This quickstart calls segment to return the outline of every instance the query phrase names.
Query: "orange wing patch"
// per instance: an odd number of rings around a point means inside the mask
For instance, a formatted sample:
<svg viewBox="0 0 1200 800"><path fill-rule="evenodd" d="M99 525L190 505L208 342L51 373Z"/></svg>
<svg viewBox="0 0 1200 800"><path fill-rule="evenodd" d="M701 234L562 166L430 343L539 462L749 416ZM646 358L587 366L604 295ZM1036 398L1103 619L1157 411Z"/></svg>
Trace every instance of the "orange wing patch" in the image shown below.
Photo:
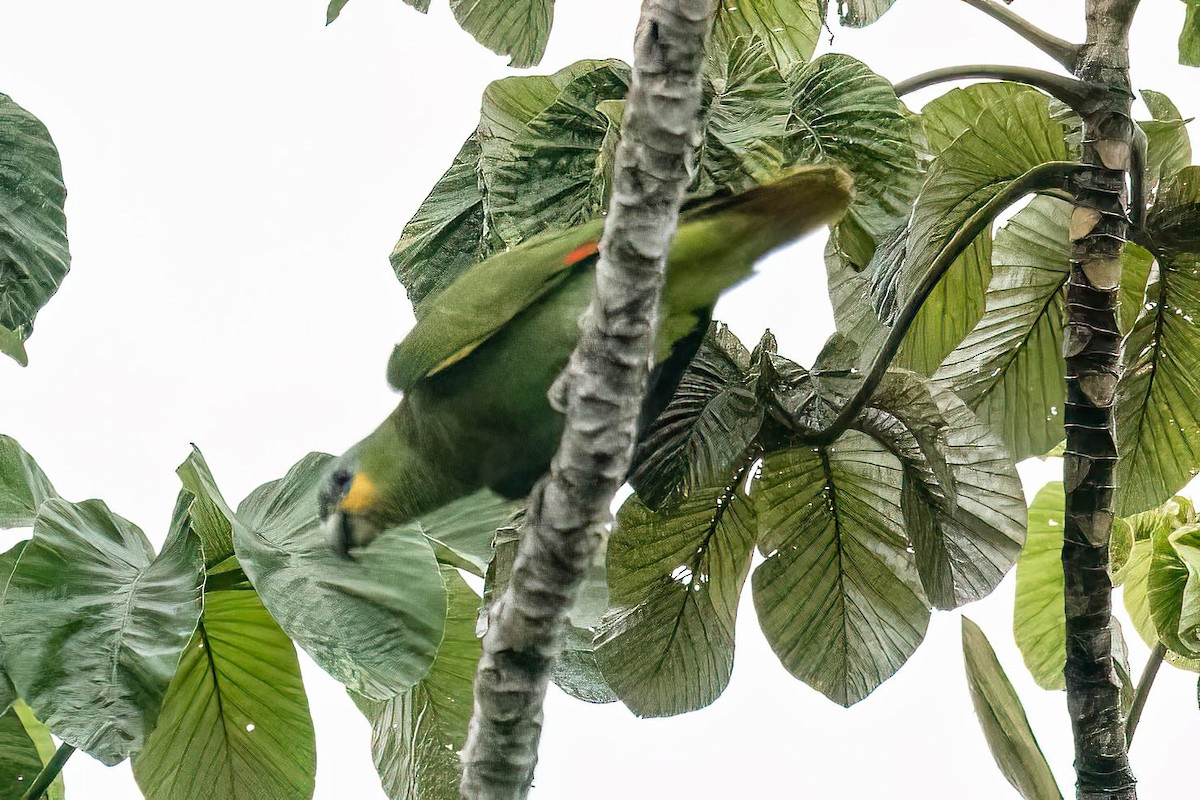
<svg viewBox="0 0 1200 800"><path fill-rule="evenodd" d="M570 252L567 256L563 267L572 266L598 253L599 251L599 242L596 241L583 244Z"/></svg>

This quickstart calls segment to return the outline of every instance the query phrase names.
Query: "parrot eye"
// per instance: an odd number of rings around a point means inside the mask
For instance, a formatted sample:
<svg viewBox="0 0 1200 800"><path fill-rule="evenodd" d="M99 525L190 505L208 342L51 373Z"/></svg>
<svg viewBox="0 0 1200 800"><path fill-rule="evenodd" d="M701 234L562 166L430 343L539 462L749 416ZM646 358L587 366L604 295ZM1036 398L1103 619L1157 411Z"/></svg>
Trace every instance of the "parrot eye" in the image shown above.
<svg viewBox="0 0 1200 800"><path fill-rule="evenodd" d="M321 519L327 519L335 508L348 493L353 483L354 477L353 473L345 468L340 467L333 470L325 481L320 490L318 499L319 507L319 515Z"/></svg>
<svg viewBox="0 0 1200 800"><path fill-rule="evenodd" d="M353 481L353 474L348 470L341 468L334 471L330 477L330 481L337 497L341 497L348 493Z"/></svg>

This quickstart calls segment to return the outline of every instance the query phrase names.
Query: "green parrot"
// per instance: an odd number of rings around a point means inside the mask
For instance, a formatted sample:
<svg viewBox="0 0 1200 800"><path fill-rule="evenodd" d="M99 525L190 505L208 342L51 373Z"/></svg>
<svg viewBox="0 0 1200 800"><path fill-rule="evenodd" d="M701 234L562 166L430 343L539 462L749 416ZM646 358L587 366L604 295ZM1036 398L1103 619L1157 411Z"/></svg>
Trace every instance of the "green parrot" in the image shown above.
<svg viewBox="0 0 1200 800"><path fill-rule="evenodd" d="M562 433L563 417L547 396L579 338L579 320L591 300L603 218L570 229L548 232L476 264L422 306L416 325L392 353L388 368L389 383L404 394L400 403L376 430L333 462L319 489L320 516L335 549L344 555L372 541L381 531L429 512L485 487L509 498L523 497L547 470ZM767 253L841 217L851 200L851 177L838 166L820 165L799 168L774 181L736 194L709 199L683 211L669 254L649 392L642 416L645 425L665 407L708 327L718 296L750 275L755 262Z"/></svg>

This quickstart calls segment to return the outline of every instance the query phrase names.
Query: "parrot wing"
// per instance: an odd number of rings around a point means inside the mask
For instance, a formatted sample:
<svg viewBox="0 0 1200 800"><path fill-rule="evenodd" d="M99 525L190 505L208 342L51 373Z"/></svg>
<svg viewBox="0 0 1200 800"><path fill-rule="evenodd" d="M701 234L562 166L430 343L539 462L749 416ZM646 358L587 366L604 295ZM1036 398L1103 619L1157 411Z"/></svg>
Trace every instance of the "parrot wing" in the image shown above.
<svg viewBox="0 0 1200 800"><path fill-rule="evenodd" d="M756 259L820 226L836 221L846 211L852 196L850 175L835 165L816 165L799 168L774 181L737 194L706 200L682 214L669 257L663 319L657 353L669 352L674 341L690 333L723 291L749 275ZM594 263L603 229L602 218L571 229L544 234L473 266L431 301L418 323L394 350L388 365L388 380L394 388L407 392L418 382L462 360L514 318L561 283L574 269L589 268Z"/></svg>

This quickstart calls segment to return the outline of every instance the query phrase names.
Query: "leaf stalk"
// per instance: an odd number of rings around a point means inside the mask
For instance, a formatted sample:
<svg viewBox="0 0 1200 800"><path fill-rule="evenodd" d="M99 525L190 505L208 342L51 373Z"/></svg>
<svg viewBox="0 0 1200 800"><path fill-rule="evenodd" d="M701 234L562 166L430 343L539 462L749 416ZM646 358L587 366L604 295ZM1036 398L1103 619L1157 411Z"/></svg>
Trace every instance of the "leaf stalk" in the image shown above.
<svg viewBox="0 0 1200 800"><path fill-rule="evenodd" d="M23 796L21 800L38 800L42 797L59 774L67 761L76 750L74 746L64 742L45 765Z"/></svg>

